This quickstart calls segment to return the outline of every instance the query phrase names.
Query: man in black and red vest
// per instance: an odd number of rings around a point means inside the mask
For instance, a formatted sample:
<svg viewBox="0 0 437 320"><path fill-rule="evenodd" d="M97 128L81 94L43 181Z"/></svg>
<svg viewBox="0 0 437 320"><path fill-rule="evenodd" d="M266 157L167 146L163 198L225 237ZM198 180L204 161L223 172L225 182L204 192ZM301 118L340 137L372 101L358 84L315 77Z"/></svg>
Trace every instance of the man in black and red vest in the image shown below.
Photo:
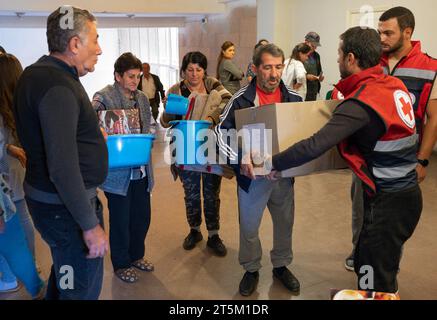
<svg viewBox="0 0 437 320"><path fill-rule="evenodd" d="M437 138L437 87L435 83L437 72L437 61L421 51L421 41L411 41L415 26L415 17L409 9L402 7L394 7L384 12L379 20L378 30L380 34L383 52L381 63L386 74L399 78L406 86L412 99L417 129L419 136L418 164L416 168L419 183L425 179L427 166ZM363 219L362 199L359 195L361 186L358 178L353 177L352 192L352 230L353 236L352 240L354 247L356 246ZM353 252L345 261L345 268L353 271Z"/></svg>
<svg viewBox="0 0 437 320"><path fill-rule="evenodd" d="M346 99L334 110L332 119L315 135L294 145L288 149L272 157L272 171L268 178L274 179L276 172L301 165L318 157L331 148L336 145L352 170L363 183L364 221L354 258L359 289L395 293L398 289L396 278L403 244L411 237L418 223L422 209L421 191L418 184L416 169L417 161L416 154L418 141L412 102L407 89L401 80L384 74L379 63L382 51L379 34L370 28L355 27L348 30L341 37L338 62L342 80L336 86Z"/></svg>

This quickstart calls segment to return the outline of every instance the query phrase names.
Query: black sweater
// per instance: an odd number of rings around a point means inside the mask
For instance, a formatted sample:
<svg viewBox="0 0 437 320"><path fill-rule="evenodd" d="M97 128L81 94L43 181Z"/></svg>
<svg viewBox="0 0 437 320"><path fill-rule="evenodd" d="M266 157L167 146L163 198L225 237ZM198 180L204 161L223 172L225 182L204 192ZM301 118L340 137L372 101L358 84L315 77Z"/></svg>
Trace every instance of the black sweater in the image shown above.
<svg viewBox="0 0 437 320"><path fill-rule="evenodd" d="M14 100L14 111L19 139L27 155L27 163L25 183L40 193L38 199L27 193L28 196L42 202L52 203L53 195L58 196L83 230L88 230L98 225L98 220L91 206L89 197L90 191L103 183L106 177L108 168L108 155L105 141L98 126L98 120L87 95L79 80L76 69L69 66L59 59L49 56L43 56L39 61L25 69L18 83ZM45 199L40 198L41 193Z"/></svg>

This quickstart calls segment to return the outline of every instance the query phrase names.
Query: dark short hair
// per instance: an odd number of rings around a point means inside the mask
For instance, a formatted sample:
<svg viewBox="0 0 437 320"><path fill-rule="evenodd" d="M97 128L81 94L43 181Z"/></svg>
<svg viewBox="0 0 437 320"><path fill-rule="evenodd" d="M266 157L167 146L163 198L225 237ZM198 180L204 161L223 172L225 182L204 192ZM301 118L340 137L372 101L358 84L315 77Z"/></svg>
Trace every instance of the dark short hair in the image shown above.
<svg viewBox="0 0 437 320"><path fill-rule="evenodd" d="M116 61L114 65L114 79L116 71L120 76L123 76L124 72L125 72L132 69L137 69L142 70L142 64L140 60L130 52L126 52L121 55Z"/></svg>
<svg viewBox="0 0 437 320"><path fill-rule="evenodd" d="M47 20L47 30L46 32L49 52L56 52L63 53L66 51L69 41L75 36L79 36L83 40L82 36L88 32L87 22L93 22L97 19L88 11L74 7L70 7L73 11L73 29L69 29L62 25L63 21L62 20L69 11L62 13L62 7L60 7L50 14Z"/></svg>
<svg viewBox="0 0 437 320"><path fill-rule="evenodd" d="M263 43L263 42L267 42L268 45L269 41L266 39L260 39L255 46L254 49L255 50L264 44Z"/></svg>
<svg viewBox="0 0 437 320"><path fill-rule="evenodd" d="M284 62L285 58L283 50L274 44L273 43L269 43L256 49L254 53L252 61L255 66L258 67L261 65L262 61L262 55L265 53L271 54L274 57L280 57L282 58L282 62Z"/></svg>
<svg viewBox="0 0 437 320"><path fill-rule="evenodd" d="M291 56L292 59L299 60L299 53L306 54L310 52L312 50L310 46L305 43L301 43L297 45L296 45L293 50Z"/></svg>
<svg viewBox="0 0 437 320"><path fill-rule="evenodd" d="M6 54L6 53L5 49L1 46L0 47L0 52L4 54Z"/></svg>
<svg viewBox="0 0 437 320"><path fill-rule="evenodd" d="M182 78L184 73L187 69L190 63L194 64L198 64L201 68L205 70L205 74L206 74L207 68L208 65L206 56L202 53L198 51L193 51L195 52L188 52L188 53L184 55L182 62L180 73L180 74Z"/></svg>
<svg viewBox="0 0 437 320"><path fill-rule="evenodd" d="M413 32L415 28L415 18L412 12L408 9L404 7L399 6L390 9L384 12L381 16L379 20L379 21L383 22L393 18L396 18L398 22L401 31L403 31L407 28L412 28Z"/></svg>
<svg viewBox="0 0 437 320"><path fill-rule="evenodd" d="M377 31L373 29L358 26L349 29L339 37L343 41L341 48L345 56L350 53L354 54L355 58L358 59L358 64L361 69L366 69L379 65L382 53L382 49L380 37Z"/></svg>

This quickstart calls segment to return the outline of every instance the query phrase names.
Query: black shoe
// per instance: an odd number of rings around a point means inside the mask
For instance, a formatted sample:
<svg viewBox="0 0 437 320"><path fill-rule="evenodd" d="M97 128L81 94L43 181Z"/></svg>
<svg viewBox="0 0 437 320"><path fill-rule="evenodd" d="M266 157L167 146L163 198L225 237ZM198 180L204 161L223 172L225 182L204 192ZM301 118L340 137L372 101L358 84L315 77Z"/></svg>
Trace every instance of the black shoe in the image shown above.
<svg viewBox="0 0 437 320"><path fill-rule="evenodd" d="M183 248L186 250L190 250L194 248L197 242L200 242L203 238L202 234L199 231L192 229L188 235L184 240L183 244Z"/></svg>
<svg viewBox="0 0 437 320"><path fill-rule="evenodd" d="M289 270L285 267L281 267L277 268L273 268L273 275L289 290L293 292L298 292L300 289L300 284L297 278L292 274L290 270Z"/></svg>
<svg viewBox="0 0 437 320"><path fill-rule="evenodd" d="M257 286L259 278L259 273L258 271L254 272L249 272L247 271L240 282L239 287L239 291L242 296L250 296L255 290Z"/></svg>
<svg viewBox="0 0 437 320"><path fill-rule="evenodd" d="M225 246L219 236L217 234L210 237L209 237L207 242L207 246L212 249L215 254L222 257L226 255L227 254L227 250Z"/></svg>

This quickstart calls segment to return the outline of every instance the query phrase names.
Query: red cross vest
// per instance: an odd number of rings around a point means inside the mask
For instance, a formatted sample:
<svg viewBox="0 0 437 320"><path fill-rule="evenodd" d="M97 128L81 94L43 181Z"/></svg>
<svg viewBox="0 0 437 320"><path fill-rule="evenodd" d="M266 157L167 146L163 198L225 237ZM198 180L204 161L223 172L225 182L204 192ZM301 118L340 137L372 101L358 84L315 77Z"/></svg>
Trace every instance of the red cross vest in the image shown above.
<svg viewBox="0 0 437 320"><path fill-rule="evenodd" d="M409 54L401 59L391 72L389 70L388 56L384 55L381 60L381 65L384 69L384 73L395 77L401 79L407 88L411 96L416 120L417 131L421 140L423 133L423 123L426 112L426 109L437 73L437 60L429 56L421 51L421 45L419 41L411 41L413 47Z"/></svg>
<svg viewBox="0 0 437 320"><path fill-rule="evenodd" d="M368 157L364 158L356 146L347 139L338 145L339 152L354 172L364 183L369 194L373 194L379 191L398 191L417 184L416 168L417 162L416 156L418 145L414 113L410 96L402 81L394 77L383 74L383 69L379 65L351 76L339 82L336 87L345 97L345 101L352 100L365 105L374 110L384 123L386 130L385 134L381 137Z"/></svg>

